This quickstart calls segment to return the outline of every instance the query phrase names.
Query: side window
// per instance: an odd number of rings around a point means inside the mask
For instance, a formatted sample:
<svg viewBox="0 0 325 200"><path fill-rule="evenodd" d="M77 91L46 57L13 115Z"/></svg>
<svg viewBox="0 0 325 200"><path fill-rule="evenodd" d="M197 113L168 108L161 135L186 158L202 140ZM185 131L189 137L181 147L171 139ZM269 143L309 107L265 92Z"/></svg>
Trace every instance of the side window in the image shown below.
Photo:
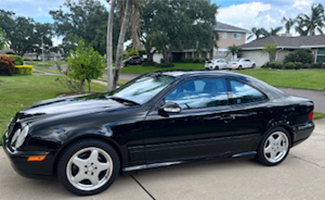
<svg viewBox="0 0 325 200"><path fill-rule="evenodd" d="M197 109L210 107L226 105L228 104L228 100L226 83L225 79L221 78L203 78L189 81L179 86L168 95L165 97L166 102L174 102L179 104L183 110L190 109Z"/></svg>
<svg viewBox="0 0 325 200"><path fill-rule="evenodd" d="M232 93L232 97L230 100L231 104L235 104L248 103L261 101L266 99L265 95L256 89L250 86L240 82L232 80L230 80L231 91Z"/></svg>

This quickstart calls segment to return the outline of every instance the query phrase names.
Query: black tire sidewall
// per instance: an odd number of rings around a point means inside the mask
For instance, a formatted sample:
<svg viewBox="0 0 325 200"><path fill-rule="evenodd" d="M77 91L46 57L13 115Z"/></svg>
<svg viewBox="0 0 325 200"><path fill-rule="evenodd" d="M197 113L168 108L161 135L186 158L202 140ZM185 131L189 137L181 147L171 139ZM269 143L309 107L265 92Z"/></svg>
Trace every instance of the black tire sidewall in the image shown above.
<svg viewBox="0 0 325 200"><path fill-rule="evenodd" d="M120 163L118 155L114 149L114 148L104 141L98 140L93 140L95 139L89 140L81 140L76 142L71 145L66 149L64 151L59 159L57 168L58 170L58 178L62 185L69 191L77 195L84 196L97 194L104 191L105 190L109 187L110 187L117 177L119 173ZM66 169L68 162L73 155L80 150L89 147L96 147L101 149L107 152L111 157L113 161L113 172L110 179L109 180L106 184L99 188L94 190L88 191L84 191L74 187L69 181L67 177L66 170Z"/></svg>
<svg viewBox="0 0 325 200"><path fill-rule="evenodd" d="M279 164L285 160L290 151L291 146L292 142L292 139L290 135L286 129L282 127L275 127L266 132L263 137L259 145L256 158L258 162L259 162L264 165L269 166L275 166ZM272 133L276 132L279 131L285 133L289 141L289 146L286 155L279 161L275 163L270 162L265 158L264 153L264 145L267 139Z"/></svg>

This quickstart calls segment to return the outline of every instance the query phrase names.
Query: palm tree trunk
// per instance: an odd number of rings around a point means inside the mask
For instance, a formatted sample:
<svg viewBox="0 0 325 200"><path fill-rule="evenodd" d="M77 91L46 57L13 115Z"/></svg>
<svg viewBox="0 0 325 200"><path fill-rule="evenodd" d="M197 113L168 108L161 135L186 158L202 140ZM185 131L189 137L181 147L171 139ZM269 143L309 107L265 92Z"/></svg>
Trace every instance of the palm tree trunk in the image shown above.
<svg viewBox="0 0 325 200"><path fill-rule="evenodd" d="M113 87L116 88L119 77L121 66L122 68L122 63L123 47L125 40L125 36L127 31L130 13L130 1L132 0L126 0L126 5L123 17L123 19L119 36L119 38L117 46L116 58L115 69L115 73Z"/></svg>
<svg viewBox="0 0 325 200"><path fill-rule="evenodd" d="M140 37L139 24L139 17L140 13L139 6L139 2L138 0L134 0L133 3L133 8L132 25L132 47L138 51L139 49L140 51L140 40L139 35Z"/></svg>
<svg viewBox="0 0 325 200"><path fill-rule="evenodd" d="M114 89L113 78L113 26L114 14L115 4L115 0L111 0L111 4L110 11L108 18L107 31L107 44L106 48L107 60L107 73L108 81L107 79L108 88L108 92L112 91Z"/></svg>

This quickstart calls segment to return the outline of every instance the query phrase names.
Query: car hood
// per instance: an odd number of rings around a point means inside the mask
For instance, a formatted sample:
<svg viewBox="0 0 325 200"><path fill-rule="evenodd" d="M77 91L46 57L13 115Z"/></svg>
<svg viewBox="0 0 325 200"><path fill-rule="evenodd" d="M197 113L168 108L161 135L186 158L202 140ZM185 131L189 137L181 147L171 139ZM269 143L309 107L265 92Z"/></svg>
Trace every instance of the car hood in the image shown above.
<svg viewBox="0 0 325 200"><path fill-rule="evenodd" d="M50 116L66 114L80 114L80 115L93 112L103 111L107 111L119 109L124 109L134 105L132 104L123 102L111 99L111 97L106 94L93 94L89 95L85 95L75 96L60 98L52 99L39 102L32 105L27 109L18 112L16 118L21 120L27 118L29 119L42 118L42 119Z"/></svg>

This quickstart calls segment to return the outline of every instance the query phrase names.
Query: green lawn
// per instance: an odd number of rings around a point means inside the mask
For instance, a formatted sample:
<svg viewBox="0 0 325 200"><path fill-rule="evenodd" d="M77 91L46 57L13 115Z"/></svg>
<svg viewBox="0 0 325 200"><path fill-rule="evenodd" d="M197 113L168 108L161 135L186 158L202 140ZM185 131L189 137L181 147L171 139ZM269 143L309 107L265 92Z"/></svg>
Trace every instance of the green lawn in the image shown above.
<svg viewBox="0 0 325 200"><path fill-rule="evenodd" d="M316 112L314 114L314 118L315 120L323 118L325 118L325 114L324 113Z"/></svg>
<svg viewBox="0 0 325 200"><path fill-rule="evenodd" d="M325 86L325 70L321 69L299 70L282 70L260 69L250 69L246 70L239 71L234 69L233 72L240 73L252 76L268 83L271 85L278 87L285 87L301 89L323 90ZM148 67L134 66L127 67L122 69L122 73L131 74L141 74L154 71L161 70L204 70L203 64L197 63L175 63L175 67L171 68Z"/></svg>
<svg viewBox="0 0 325 200"><path fill-rule="evenodd" d="M45 62L39 61L25 61L25 64L29 65L33 65L34 69L46 72L54 73L59 74L59 72L56 68L56 64L61 64L59 65L66 64L66 62L64 61L43 61ZM50 69L53 65L55 68L55 69Z"/></svg>
<svg viewBox="0 0 325 200"><path fill-rule="evenodd" d="M122 68L121 72L127 74L143 74L149 72L160 70L203 70L204 68L204 64L200 63L174 63L175 66L171 68L152 67L143 67L139 65Z"/></svg>
<svg viewBox="0 0 325 200"><path fill-rule="evenodd" d="M280 87L285 87L301 89L324 90L325 84L325 70L321 69L299 70L281 70L261 69L257 69L255 70L249 70L235 71L237 72L252 76L259 79L264 81L269 84L273 86Z"/></svg>
<svg viewBox="0 0 325 200"><path fill-rule="evenodd" d="M0 142L1 145L2 141L2 136L6 129L7 124L16 112L24 108L33 103L38 101L47 99L54 98L59 94L68 92L69 90L65 88L54 80L58 77L52 76L11 76L13 77L0 76L0 135L1 137ZM98 92L105 92L107 87L102 85L96 84L92 84L92 90Z"/></svg>

